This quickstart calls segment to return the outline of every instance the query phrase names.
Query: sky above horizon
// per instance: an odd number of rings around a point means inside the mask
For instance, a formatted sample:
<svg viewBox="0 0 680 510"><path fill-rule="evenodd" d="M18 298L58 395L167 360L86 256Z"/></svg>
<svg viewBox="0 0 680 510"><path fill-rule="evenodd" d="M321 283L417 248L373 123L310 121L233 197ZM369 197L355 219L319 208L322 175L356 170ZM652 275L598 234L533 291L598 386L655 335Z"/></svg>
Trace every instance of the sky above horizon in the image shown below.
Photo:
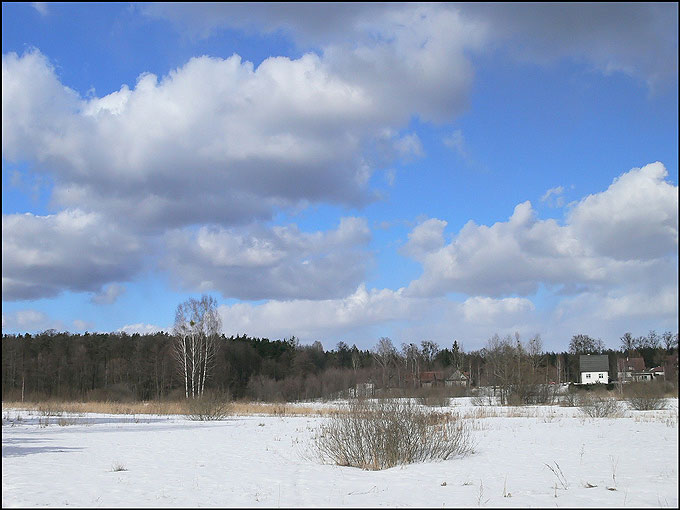
<svg viewBox="0 0 680 510"><path fill-rule="evenodd" d="M587 334L616 349L623 333L678 332L678 4L573 4L197 4L2 3L2 333L46 330L146 332L171 329L177 304L208 293L217 299L225 333L281 339L295 335L306 345L318 340L329 350L341 341L367 350L385 335L396 344L429 340L449 348L455 339L467 350L481 349L492 335L541 336L546 350L564 350L573 334Z"/></svg>

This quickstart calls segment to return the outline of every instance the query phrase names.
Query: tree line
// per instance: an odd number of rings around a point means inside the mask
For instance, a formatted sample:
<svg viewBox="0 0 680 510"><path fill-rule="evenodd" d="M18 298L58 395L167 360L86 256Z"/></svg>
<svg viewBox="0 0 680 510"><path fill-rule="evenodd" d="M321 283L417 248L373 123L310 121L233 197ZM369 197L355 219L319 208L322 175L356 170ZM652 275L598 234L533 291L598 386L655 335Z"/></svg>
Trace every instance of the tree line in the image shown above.
<svg viewBox="0 0 680 510"><path fill-rule="evenodd" d="M457 340L444 349L434 342L402 343L399 348L387 337L380 338L372 349L363 350L340 341L333 350L325 350L320 342L302 346L296 337L277 340L219 334L221 327L214 299L204 296L199 300L190 300L178 306L172 333L128 334L123 332L74 334L49 330L33 335L2 334L2 400L161 400L199 397L207 391L236 398L290 401L323 397L334 398L360 383L372 382L375 388L405 394L416 388L425 373L449 374L455 370L465 373L472 386L492 386L498 390L502 402L518 399L529 402L537 389L548 383L578 382L579 355L587 353L609 353L610 373L615 378L617 357L629 355L642 356L647 367L663 365L668 356L677 353L678 335L668 332L637 337L624 333L619 350L605 349L603 342L583 334L572 335L567 352L544 352L540 334L523 341L518 333L503 337L493 335L482 349L466 352Z"/></svg>

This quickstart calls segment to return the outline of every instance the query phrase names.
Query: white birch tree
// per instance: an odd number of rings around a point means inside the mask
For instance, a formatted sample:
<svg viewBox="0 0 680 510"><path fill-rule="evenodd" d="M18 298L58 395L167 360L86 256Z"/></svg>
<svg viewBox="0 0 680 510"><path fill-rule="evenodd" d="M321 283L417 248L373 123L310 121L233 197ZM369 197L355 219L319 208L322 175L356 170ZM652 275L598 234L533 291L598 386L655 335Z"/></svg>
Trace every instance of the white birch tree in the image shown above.
<svg viewBox="0 0 680 510"><path fill-rule="evenodd" d="M205 383L213 369L218 347L218 336L221 330L221 320L218 313L216 300L212 297L204 295L198 300L192 298L182 303L177 307L173 332L175 337L174 344L174 354L185 383L185 398L194 398L202 396L205 390Z"/></svg>

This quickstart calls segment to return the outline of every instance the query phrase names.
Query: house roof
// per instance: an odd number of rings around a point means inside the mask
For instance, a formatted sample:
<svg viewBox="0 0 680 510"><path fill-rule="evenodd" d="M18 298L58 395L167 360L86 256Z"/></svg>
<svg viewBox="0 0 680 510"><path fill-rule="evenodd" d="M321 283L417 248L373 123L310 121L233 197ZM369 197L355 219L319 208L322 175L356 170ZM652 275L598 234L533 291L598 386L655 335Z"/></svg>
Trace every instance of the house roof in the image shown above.
<svg viewBox="0 0 680 510"><path fill-rule="evenodd" d="M609 366L608 355L604 354L605 355L580 355L580 372L586 372L609 371Z"/></svg>
<svg viewBox="0 0 680 510"><path fill-rule="evenodd" d="M441 380L443 379L442 372L428 371L426 372L421 372L420 376L420 380L421 382L425 382L437 380Z"/></svg>
<svg viewBox="0 0 680 510"><path fill-rule="evenodd" d="M456 368L447 378L448 381L463 380L467 380L467 374L463 373L462 373L457 369Z"/></svg>
<svg viewBox="0 0 680 510"><path fill-rule="evenodd" d="M618 372L629 371L645 371L645 365L643 357L626 357L624 358L620 358L617 360Z"/></svg>

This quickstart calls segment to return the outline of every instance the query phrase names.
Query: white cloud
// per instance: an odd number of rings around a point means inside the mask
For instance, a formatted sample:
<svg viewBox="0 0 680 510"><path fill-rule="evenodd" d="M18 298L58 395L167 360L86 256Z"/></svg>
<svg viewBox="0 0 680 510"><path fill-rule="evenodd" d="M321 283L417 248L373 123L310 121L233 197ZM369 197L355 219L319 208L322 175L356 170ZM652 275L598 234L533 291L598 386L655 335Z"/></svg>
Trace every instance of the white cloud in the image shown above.
<svg viewBox="0 0 680 510"><path fill-rule="evenodd" d="M207 36L222 27L264 32L284 31L300 44L316 47L350 42L362 46L371 37L391 39L381 32L398 22L409 25L402 20L428 13L434 18L455 15L472 32L467 36L475 39L474 47L499 48L522 59L543 63L562 58L584 61L605 74L618 71L639 77L652 86L662 81L677 80L677 52L678 16L677 5L673 3L562 3L526 4L514 3L496 4L468 3L428 5L420 4L324 4L302 3L249 5L229 3L225 4L153 4L142 8L146 14L171 20L182 31L188 30L192 35ZM449 23L452 32L460 31L459 25Z"/></svg>
<svg viewBox="0 0 680 510"><path fill-rule="evenodd" d="M370 255L364 248L372 236L366 222L363 218L342 218L337 229L324 232L303 233L294 225L268 228L253 226L248 230L201 227L194 235L187 231L176 231L167 235L166 240L168 254L164 264L183 286L201 291L217 290L224 296L244 299L299 298L322 299L341 296L355 288L363 280Z"/></svg>
<svg viewBox="0 0 680 510"><path fill-rule="evenodd" d="M578 289L606 290L625 285L642 285L646 282L675 281L678 239L677 222L678 196L677 187L665 181L666 170L659 162L623 174L604 192L586 197L569 210L564 227L552 219L539 220L529 201L518 205L507 222L499 222L489 227L468 222L450 244L441 247L441 235L436 231L436 241L429 250L424 246L405 252L424 263L423 275L409 285L409 294L425 296L443 295L448 292L493 296L534 294L541 284L571 292ZM441 229L441 223L430 220L414 229L410 237L415 239L432 224Z"/></svg>
<svg viewBox="0 0 680 510"><path fill-rule="evenodd" d="M606 191L588 196L572 207L567 220L574 230L576 235L600 254L620 260L641 259L649 259L677 253L678 247L678 188L665 180L668 174L666 169L662 163L656 162L640 168L635 168L615 179Z"/></svg>
<svg viewBox="0 0 680 510"><path fill-rule="evenodd" d="M172 329L172 327L160 327L152 324L136 323L137 324L126 325L119 329L118 331L131 335L135 333L139 333L140 335L147 334L151 334L159 332L170 332Z"/></svg>
<svg viewBox="0 0 680 510"><path fill-rule="evenodd" d="M32 309L25 309L12 312L6 314L2 313L2 326L3 332L7 331L25 333L35 333L50 329L55 329L59 331L64 331L65 329L63 322L53 319L43 312Z"/></svg>
<svg viewBox="0 0 680 510"><path fill-rule="evenodd" d="M42 16L46 16L49 14L49 10L46 2L31 2L32 7Z"/></svg>
<svg viewBox="0 0 680 510"><path fill-rule="evenodd" d="M125 292L125 287L121 285L115 283L111 283L104 288L101 292L96 294L92 296L91 301L96 304L111 304L115 303L118 298Z"/></svg>
<svg viewBox="0 0 680 510"><path fill-rule="evenodd" d="M586 63L603 73L621 72L643 79L652 88L663 82L677 82L678 63L678 16L677 3L502 3L496 4L468 3L458 5L464 18L483 23L490 37L489 43L522 59L542 63L547 63L563 57Z"/></svg>
<svg viewBox="0 0 680 510"><path fill-rule="evenodd" d="M2 286L3 300L35 299L55 296L64 290L98 292L103 285L111 281L131 278L141 267L142 246L139 241L99 215L78 210L66 210L55 215L39 216L30 213L2 215Z"/></svg>
<svg viewBox="0 0 680 510"><path fill-rule="evenodd" d="M403 246L401 251L405 254L417 260L422 260L427 254L438 250L444 246L445 242L443 232L448 222L433 218L422 222L413 229L408 235L408 242Z"/></svg>
<svg viewBox="0 0 680 510"><path fill-rule="evenodd" d="M338 341L356 342L361 348L371 348L380 336L390 336L396 344L427 339L435 341L444 346L451 343L453 337L469 339L469 346L477 344L481 347L486 339L496 332L505 331L526 330L525 323L530 320L535 307L529 300L522 298L506 298L498 300L489 298L469 298L461 303L442 298L415 298L406 296L402 290L374 289L369 290L362 284L351 294L340 299L271 301L256 305L244 303L219 306L225 334L245 334L275 338L296 336L304 342L309 342L319 339L330 349Z"/></svg>
<svg viewBox="0 0 680 510"><path fill-rule="evenodd" d="M462 305L462 311L465 318L468 322L491 324L498 324L498 319L507 315L512 316L518 313L532 312L535 308L532 302L523 298L506 298L498 300L487 297L478 297L468 298Z"/></svg>
<svg viewBox="0 0 680 510"><path fill-rule="evenodd" d="M410 156L424 156L423 148L420 139L416 133L410 133L398 139L395 143L395 147L398 153L402 158L406 158Z"/></svg>
<svg viewBox="0 0 680 510"><path fill-rule="evenodd" d="M540 199L541 202L547 202L551 206L562 207L564 204L564 197L560 195L564 193L564 186L558 186L553 188L548 189Z"/></svg>
<svg viewBox="0 0 680 510"><path fill-rule="evenodd" d="M93 328L93 324L90 322L78 319L74 320L73 321L73 325L75 329L75 331L85 331L90 330Z"/></svg>
<svg viewBox="0 0 680 510"><path fill-rule="evenodd" d="M40 171L54 176L54 203L99 212L124 219L142 229L161 229L208 222L226 226L271 218L274 209L323 202L356 206L376 198L367 183L375 168L388 166L390 158L422 155L422 144L414 133L395 136L415 114L426 120L448 121L463 109L472 73L463 51L475 41L474 30L462 24L456 13L423 7L391 14L374 28L378 33L361 44L326 46L321 54L308 53L297 59L269 57L256 67L235 55L227 59L198 56L161 78L143 73L132 88L122 83L120 90L104 97L83 98L62 84L48 60L37 49L20 56L13 53L3 55L3 157L11 161L30 160ZM380 147L387 142L392 148L386 152Z"/></svg>
<svg viewBox="0 0 680 510"><path fill-rule="evenodd" d="M459 156L465 160L469 160L469 156L465 146L465 142L463 134L461 130L455 130L450 134L444 137L443 140L444 145L454 150Z"/></svg>

